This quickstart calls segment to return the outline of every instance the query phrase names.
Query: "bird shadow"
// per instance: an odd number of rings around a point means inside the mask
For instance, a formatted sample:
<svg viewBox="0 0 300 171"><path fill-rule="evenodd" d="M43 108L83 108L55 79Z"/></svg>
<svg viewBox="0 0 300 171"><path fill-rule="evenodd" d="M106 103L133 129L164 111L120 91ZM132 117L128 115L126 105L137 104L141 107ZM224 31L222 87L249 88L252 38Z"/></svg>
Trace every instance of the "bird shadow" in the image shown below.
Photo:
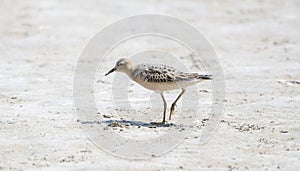
<svg viewBox="0 0 300 171"><path fill-rule="evenodd" d="M117 123L124 125L136 126L145 127L167 127L176 126L176 124L170 123L161 124L151 123L144 122L140 121L126 120L118 120L112 119L114 120L110 119L112 120L106 120L101 122L99 121L81 121L80 123L85 125L86 124L99 124L104 123L102 124L107 124L108 127L110 124Z"/></svg>
<svg viewBox="0 0 300 171"><path fill-rule="evenodd" d="M149 123L140 121L126 120L105 120L107 121L103 121L103 123L110 124L116 122L122 124L128 124L132 126L150 127L154 126L159 127L166 127L175 126L175 124L171 123L159 124Z"/></svg>

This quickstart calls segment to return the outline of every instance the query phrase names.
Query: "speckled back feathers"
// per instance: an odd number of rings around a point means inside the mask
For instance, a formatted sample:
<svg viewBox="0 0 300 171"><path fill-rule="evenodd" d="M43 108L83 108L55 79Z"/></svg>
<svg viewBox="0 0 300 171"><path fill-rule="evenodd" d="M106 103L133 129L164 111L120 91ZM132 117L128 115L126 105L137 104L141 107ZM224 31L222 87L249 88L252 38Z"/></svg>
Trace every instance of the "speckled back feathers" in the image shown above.
<svg viewBox="0 0 300 171"><path fill-rule="evenodd" d="M176 68L170 66L164 65L153 65L139 64L138 67L140 72L136 75L146 82L153 82L172 83L186 81L198 81L206 79L211 79L211 75L201 75L197 73L186 73L178 71Z"/></svg>

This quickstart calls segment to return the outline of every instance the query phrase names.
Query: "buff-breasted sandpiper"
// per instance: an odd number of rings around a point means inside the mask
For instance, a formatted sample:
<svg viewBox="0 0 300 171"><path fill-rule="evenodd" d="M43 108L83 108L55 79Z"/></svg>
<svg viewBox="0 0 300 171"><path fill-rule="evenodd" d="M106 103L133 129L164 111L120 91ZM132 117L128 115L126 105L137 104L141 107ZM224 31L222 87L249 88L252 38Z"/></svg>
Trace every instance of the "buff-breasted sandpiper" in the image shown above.
<svg viewBox="0 0 300 171"><path fill-rule="evenodd" d="M204 75L196 73L188 73L182 72L173 67L165 65L158 65L142 64L136 65L128 58L120 58L116 63L114 67L108 72L104 75L106 76L114 71L126 73L129 77L131 79L139 84L145 88L160 93L162 99L164 104L163 121L158 123L164 124L166 121L166 117L167 103L163 95L164 91L168 91L177 89L181 89L181 92L172 104L170 110L169 121L171 118L171 116L175 109L176 103L185 92L186 91L186 87L194 85L205 80L211 80L213 76L209 75Z"/></svg>

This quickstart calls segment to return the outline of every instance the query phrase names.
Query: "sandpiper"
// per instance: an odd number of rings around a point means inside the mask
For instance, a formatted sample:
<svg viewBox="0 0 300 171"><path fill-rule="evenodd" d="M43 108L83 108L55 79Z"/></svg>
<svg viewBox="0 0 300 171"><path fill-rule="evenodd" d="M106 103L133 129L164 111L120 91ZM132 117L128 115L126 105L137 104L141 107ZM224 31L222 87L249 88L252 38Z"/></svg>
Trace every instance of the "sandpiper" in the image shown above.
<svg viewBox="0 0 300 171"><path fill-rule="evenodd" d="M169 120L171 120L171 116L175 109L176 103L185 92L186 91L186 87L194 85L205 80L211 80L213 76L209 75L203 75L196 73L188 73L182 72L173 67L165 65L160 65L152 64L154 65L146 64L142 64L136 65L128 58L122 58L118 60L113 68L104 75L106 76L114 71L126 73L131 79L139 84L145 88L160 93L162 99L164 104L163 118L162 122L151 122L154 124L164 124L166 121L166 117L167 103L163 95L164 91L168 91L177 89L181 89L181 92L172 104L170 109Z"/></svg>

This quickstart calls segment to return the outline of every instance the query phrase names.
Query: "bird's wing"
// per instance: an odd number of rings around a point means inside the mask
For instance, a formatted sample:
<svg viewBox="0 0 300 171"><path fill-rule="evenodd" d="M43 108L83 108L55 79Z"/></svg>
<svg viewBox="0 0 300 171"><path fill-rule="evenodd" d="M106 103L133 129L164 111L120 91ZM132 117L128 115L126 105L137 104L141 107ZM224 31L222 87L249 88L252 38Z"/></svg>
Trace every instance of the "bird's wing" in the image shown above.
<svg viewBox="0 0 300 171"><path fill-rule="evenodd" d="M142 79L147 82L162 82L171 83L176 81L176 73L178 72L176 69L176 68L164 65L143 65L142 68L143 68L139 74Z"/></svg>
<svg viewBox="0 0 300 171"><path fill-rule="evenodd" d="M212 79L211 75L203 75L196 73L186 73L178 71L176 68L170 66L164 65L146 65L142 64L138 66L142 69L140 69L137 75L139 75L141 79L142 79L147 82L164 82L171 83L185 81L197 81L208 80Z"/></svg>
<svg viewBox="0 0 300 171"><path fill-rule="evenodd" d="M180 72L176 74L176 80L177 82L182 81L195 81L210 80L212 79L212 76L210 75L204 75L196 73L186 73Z"/></svg>

